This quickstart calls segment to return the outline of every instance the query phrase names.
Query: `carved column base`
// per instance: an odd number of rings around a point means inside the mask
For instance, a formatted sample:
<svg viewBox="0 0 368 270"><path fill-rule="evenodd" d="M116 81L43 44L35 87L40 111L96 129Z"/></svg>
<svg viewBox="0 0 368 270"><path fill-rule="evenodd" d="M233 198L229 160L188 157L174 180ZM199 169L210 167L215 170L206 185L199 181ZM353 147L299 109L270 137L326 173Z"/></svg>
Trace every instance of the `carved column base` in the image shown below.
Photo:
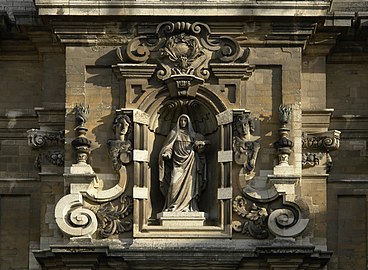
<svg viewBox="0 0 368 270"><path fill-rule="evenodd" d="M157 214L157 218L160 220L160 224L164 227L170 228L181 229L197 227L203 227L205 221L207 217L207 214L203 212L162 212Z"/></svg>

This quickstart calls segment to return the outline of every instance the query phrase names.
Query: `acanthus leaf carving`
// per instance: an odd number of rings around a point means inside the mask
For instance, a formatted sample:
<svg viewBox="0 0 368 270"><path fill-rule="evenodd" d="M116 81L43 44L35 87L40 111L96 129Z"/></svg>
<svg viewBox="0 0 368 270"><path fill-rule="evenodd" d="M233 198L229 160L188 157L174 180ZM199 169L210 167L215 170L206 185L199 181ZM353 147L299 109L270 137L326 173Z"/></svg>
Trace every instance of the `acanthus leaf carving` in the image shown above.
<svg viewBox="0 0 368 270"><path fill-rule="evenodd" d="M131 231L133 227L133 221L127 217L131 214L133 205L132 202L132 198L129 196L122 195L119 199L112 202L105 203L96 208L92 208L96 215L98 220L98 231L101 237L106 238L111 236L115 234L119 234L127 231Z"/></svg>
<svg viewBox="0 0 368 270"><path fill-rule="evenodd" d="M331 131L316 133L305 133L303 134L302 143L302 147L305 149L315 149L329 151L337 150L339 148L340 142L340 136L341 132L336 130L329 130Z"/></svg>
<svg viewBox="0 0 368 270"><path fill-rule="evenodd" d="M257 239L264 239L268 238L269 234L267 227L268 210L266 208L258 206L253 202L250 207L245 198L241 196L237 196L233 201L233 210L240 216L246 219L245 223L237 220L233 221L232 225L233 229L237 232L241 232L243 234L247 234Z"/></svg>

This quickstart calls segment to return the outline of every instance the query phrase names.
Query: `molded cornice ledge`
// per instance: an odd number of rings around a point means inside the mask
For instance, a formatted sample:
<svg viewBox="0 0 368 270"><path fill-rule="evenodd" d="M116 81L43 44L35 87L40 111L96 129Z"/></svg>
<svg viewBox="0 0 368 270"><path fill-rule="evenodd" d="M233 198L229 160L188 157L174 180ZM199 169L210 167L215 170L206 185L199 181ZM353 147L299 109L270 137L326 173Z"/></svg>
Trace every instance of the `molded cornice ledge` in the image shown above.
<svg viewBox="0 0 368 270"><path fill-rule="evenodd" d="M312 17L325 16L330 6L330 1L286 1L252 0L248 1L238 0L224 0L192 1L185 1L187 2L173 0L168 2L164 1L154 0L118 1L111 1L49 0L35 0L35 4L39 11L39 15L58 16L202 16L261 16L275 16L290 17L297 16L306 17L310 16Z"/></svg>

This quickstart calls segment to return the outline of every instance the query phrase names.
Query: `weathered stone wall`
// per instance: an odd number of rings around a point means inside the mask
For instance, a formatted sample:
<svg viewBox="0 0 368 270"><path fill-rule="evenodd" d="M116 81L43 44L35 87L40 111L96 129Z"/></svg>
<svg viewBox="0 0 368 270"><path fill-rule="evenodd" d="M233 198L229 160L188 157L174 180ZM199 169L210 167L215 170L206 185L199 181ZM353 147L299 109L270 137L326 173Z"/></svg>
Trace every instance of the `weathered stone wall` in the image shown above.
<svg viewBox="0 0 368 270"><path fill-rule="evenodd" d="M112 164L110 160L107 145L108 139L114 139L112 125L115 115L115 110L121 108L124 101L124 95L112 70L111 65L116 63L115 47L87 47L87 48L79 47L68 47L66 51L66 97L67 118L66 127L66 141L71 142L76 136L74 129L76 125L73 110L76 104L87 104L89 108L89 117L86 126L89 130L86 135L92 142L91 153L89 162L96 172L100 174L112 174ZM66 146L68 156L66 156L66 165L70 165L75 162L76 157L74 151L69 143Z"/></svg>
<svg viewBox="0 0 368 270"><path fill-rule="evenodd" d="M0 208L0 243L0 269L39 269L40 267L31 251L48 246L61 236L54 219L54 208L64 191L64 187L62 175L63 168L50 164L47 146L41 150L31 144L27 136L27 131L31 129L54 130L63 130L64 115L63 110L65 102L65 58L63 53L52 53L38 54L34 47L27 37L20 33L19 28L7 20L13 21L15 13L23 12L27 16L27 11L35 11L33 1L8 1L7 3L1 2L7 13L6 24L2 24L2 35L0 65L1 80L0 91L2 97L0 101ZM38 167L42 163L47 166Z"/></svg>
<svg viewBox="0 0 368 270"><path fill-rule="evenodd" d="M367 133L368 129L367 114L368 97L367 93L368 83L368 66L366 62L351 61L348 59L357 59L364 56L354 53L348 53L336 63L333 58L327 65L327 106L335 108L331 125L342 131L340 151L332 155L334 162L334 168L328 184L328 246L335 252L330 263L330 269L362 269L366 267L367 259L367 228L368 218L366 214L368 187L366 183L368 178L367 157ZM343 58L345 63L340 63Z"/></svg>
<svg viewBox="0 0 368 270"><path fill-rule="evenodd" d="M365 43L367 34L365 17L358 17L366 9L368 1L351 1L335 0L331 7L333 13L325 14L328 1L318 9L307 1L301 1L296 9L272 1L272 9L267 6L268 1L248 1L243 5L233 7L233 2L229 0L224 9L210 1L205 3L208 14L226 16L232 12L239 15L239 21L219 23L210 18L197 17L199 21L209 21L217 36L228 35L236 39L244 47L251 46L248 62L256 67L248 80L242 80L238 99L235 86L229 78L223 89L216 86L211 89L225 100L230 109L248 109L256 121L256 135L261 137L261 146L255 171L260 183L272 174L277 156L273 144L279 137L278 131L280 127L278 108L279 104L291 104L293 109L290 136L294 143L287 174L297 179L294 184L283 182L275 184L288 200L296 199L309 221L307 229L296 239L297 243L312 244L318 249L335 251L328 269L364 269L367 262L367 187L368 169L367 163L368 101L368 69ZM41 269L30 250L46 249L55 244L66 244L70 240L62 234L55 221L55 205L71 188L67 175L71 165L76 163L76 154L71 143L76 136L75 130L76 124L73 110L77 104L89 105L87 138L93 143L88 161L99 179L104 180L104 190L113 187L118 181L118 174L113 171L107 145L108 140L114 139L112 124L117 108L136 108L139 98L145 91L154 92L155 82L146 90L148 79L130 78L129 85L118 79L111 66L117 63L115 49L135 36L153 33L157 22L161 22L163 17L156 17L150 22L113 22L103 19L103 15L152 15L151 9L137 9L136 0L123 7L118 2L113 6L106 2L89 1L90 9L76 1L74 7L58 6L63 0L47 8L47 1L37 1L43 15L76 15L81 16L102 15L99 19L89 17L87 24L82 17L43 22L33 15L35 8L32 1L16 0L0 2L1 19L0 24L1 38L0 72L2 80L0 86L0 213L0 269ZM342 131L339 151L332 152L333 170L327 174L327 155L309 167L303 167L302 133L323 132L333 128ZM127 190L130 196L133 192L133 185L137 183L135 225L139 225L138 219L149 217L150 208L141 208L148 198L158 198L157 208L163 208L157 182L152 193L142 182L130 180ZM34 128L46 131L65 131L65 151L63 142L51 146L36 148L29 145L26 131ZM150 269L151 265L141 253L140 248L152 249L169 248L168 242L139 239L130 251L139 254L129 257L134 266ZM221 190L217 182L202 200L214 202L220 201L216 196L224 197L220 202L231 210L231 195L242 194L242 189L235 182L239 172L233 172L233 190ZM153 154L149 163L133 167L142 174L157 166L158 145L162 144L164 136L150 133L136 140L148 140L152 145L146 146ZM234 243L242 243L239 258L230 258L232 262L244 256L244 248L254 248L259 242L248 235L232 231L232 239L223 240L223 247L232 254ZM253 262L246 259L236 267L260 269L277 266L285 268L284 256L280 259ZM197 2L191 6L187 3L175 11L178 16L203 12L202 3ZM215 178L219 170L217 159L219 143L215 142L211 149L211 177ZM47 157L49 150L66 152L65 164L54 165ZM204 206L215 219L221 217L230 221L237 214ZM119 235L112 235L105 243L132 242L132 231ZM284 18L271 22L261 13L251 12L262 10L273 16L283 13ZM168 9L159 2L156 15L167 16ZM189 242L205 250L208 238ZM250 19L261 15L263 19L247 22L241 20L248 15ZM209 136L213 142L221 135L220 131ZM301 262L289 260L286 264L297 267ZM223 259L222 253L215 248L214 257ZM149 180L157 181L157 170ZM317 26L313 16L321 16ZM264 243L275 240L271 234ZM186 239L177 244L187 247ZM336 41L338 49L329 51ZM172 2L173 10L180 4ZM326 14L326 26L321 22ZM336 39L340 32L344 33L342 38ZM253 249L248 249L249 254L255 254ZM167 237L162 230L160 237ZM298 16L306 16L298 22ZM293 16L293 23L287 22ZM213 77L210 84L217 80Z"/></svg>
<svg viewBox="0 0 368 270"><path fill-rule="evenodd" d="M302 104L302 110L320 110L326 108L326 69L325 56L304 56L303 58L301 78ZM327 106L327 109L331 107ZM331 108L335 108L333 106Z"/></svg>
<svg viewBox="0 0 368 270"><path fill-rule="evenodd" d="M329 63L327 66L327 108L335 108L334 115L336 118L344 115L349 116L366 116L366 106L368 102L368 95L367 91L368 81L368 71L366 63Z"/></svg>

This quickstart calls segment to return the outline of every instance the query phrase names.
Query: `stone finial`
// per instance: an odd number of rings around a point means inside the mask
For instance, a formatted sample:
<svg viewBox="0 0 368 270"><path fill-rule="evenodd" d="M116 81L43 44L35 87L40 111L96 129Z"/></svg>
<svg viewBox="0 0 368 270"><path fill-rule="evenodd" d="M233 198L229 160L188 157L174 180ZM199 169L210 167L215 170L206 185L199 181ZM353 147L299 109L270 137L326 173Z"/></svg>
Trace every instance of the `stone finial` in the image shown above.
<svg viewBox="0 0 368 270"><path fill-rule="evenodd" d="M84 126L88 119L89 110L89 106L87 106L83 104L76 104L73 110L74 114L75 112L75 117L77 125L82 126Z"/></svg>
<svg viewBox="0 0 368 270"><path fill-rule="evenodd" d="M281 126L281 128L279 128L279 134L280 138L273 144L274 148L276 148L278 152L278 165L281 166L289 166L289 157L292 151L293 146L294 144L288 137L288 136L290 129L286 127L290 119L290 118L292 111L292 107L289 105L285 105L281 104L279 107L279 118Z"/></svg>
<svg viewBox="0 0 368 270"><path fill-rule="evenodd" d="M283 127L285 127L288 123L290 119L292 111L292 107L289 105L283 105L282 103L279 107L279 119L282 126Z"/></svg>
<svg viewBox="0 0 368 270"><path fill-rule="evenodd" d="M76 120L77 126L75 130L77 137L72 141L72 145L76 151L77 153L77 163L80 164L87 164L87 160L90 153L91 142L86 136L86 134L88 130L85 126L85 124L88 119L89 107L85 105L81 104L77 104L73 110L75 114L75 118Z"/></svg>

